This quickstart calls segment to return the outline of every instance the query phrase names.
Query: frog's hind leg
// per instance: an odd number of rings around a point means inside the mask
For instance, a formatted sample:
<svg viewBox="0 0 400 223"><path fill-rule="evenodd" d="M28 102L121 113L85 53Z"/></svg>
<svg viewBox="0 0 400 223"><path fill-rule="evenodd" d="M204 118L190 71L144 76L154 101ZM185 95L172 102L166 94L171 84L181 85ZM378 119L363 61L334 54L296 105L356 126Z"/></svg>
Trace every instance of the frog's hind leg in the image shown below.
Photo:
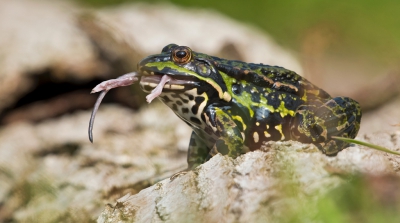
<svg viewBox="0 0 400 223"><path fill-rule="evenodd" d="M339 140L332 139L331 136L337 136L349 138L355 138L359 130L361 118L361 110L359 104L351 98L343 97L337 97L326 101L314 100L307 104L301 106L297 109L296 113L291 122L291 135L292 139L302 142L316 144L326 155L335 155L349 144Z"/></svg>

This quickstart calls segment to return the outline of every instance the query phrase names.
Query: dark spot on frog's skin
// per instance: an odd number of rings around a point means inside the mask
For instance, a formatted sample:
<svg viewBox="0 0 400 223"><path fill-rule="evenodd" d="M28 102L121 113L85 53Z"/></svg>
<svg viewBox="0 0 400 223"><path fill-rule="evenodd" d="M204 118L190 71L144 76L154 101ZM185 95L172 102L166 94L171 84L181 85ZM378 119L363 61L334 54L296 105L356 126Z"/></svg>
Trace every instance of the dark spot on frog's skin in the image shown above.
<svg viewBox="0 0 400 223"><path fill-rule="evenodd" d="M323 131L322 127L318 125L313 125L315 126L310 127L310 133L313 138L317 138L320 139L316 142L322 142L326 140L324 137L321 137L321 134Z"/></svg>
<svg viewBox="0 0 400 223"><path fill-rule="evenodd" d="M185 99L180 95L176 93L172 93L171 96L173 98L180 99L181 101L181 102L185 104L189 102L187 99Z"/></svg>
<svg viewBox="0 0 400 223"><path fill-rule="evenodd" d="M176 100L176 104L180 106L184 105L183 104L182 102L178 100L177 102Z"/></svg>
<svg viewBox="0 0 400 223"><path fill-rule="evenodd" d="M176 104L174 104L173 103L172 108L174 111L178 111L178 108Z"/></svg>
<svg viewBox="0 0 400 223"><path fill-rule="evenodd" d="M182 113L184 114L188 114L189 113L189 109L185 107L182 108Z"/></svg>
<svg viewBox="0 0 400 223"><path fill-rule="evenodd" d="M203 97L196 97L195 100L195 105L193 105L192 110L191 108L192 113L196 115L198 112L199 106L203 101L204 103L205 98Z"/></svg>
<svg viewBox="0 0 400 223"><path fill-rule="evenodd" d="M180 96L176 93L172 93L171 96L173 98L180 98Z"/></svg>
<svg viewBox="0 0 400 223"><path fill-rule="evenodd" d="M284 100L285 106L287 108L291 110L296 110L296 108L303 102L300 100L296 100L296 98L291 95L287 95Z"/></svg>
<svg viewBox="0 0 400 223"><path fill-rule="evenodd" d="M268 131L268 132L271 136L267 139L274 141L278 141L281 140L282 135L281 134L275 127L275 125L272 126L271 125Z"/></svg>
<svg viewBox="0 0 400 223"><path fill-rule="evenodd" d="M240 84L233 84L232 87L232 92L237 95L241 94L242 91L241 86Z"/></svg>
<svg viewBox="0 0 400 223"><path fill-rule="evenodd" d="M276 141L281 140L282 136L280 132L274 127L282 124L282 130L284 134L286 139L289 139L288 128L287 126L288 124L287 118L282 118L280 114L278 113L271 112L271 111L265 108L260 108L256 111L255 116L255 121L259 123L259 125L255 125L250 127L249 132L258 132L259 138L259 142L265 140L272 140ZM266 132L271 136L267 138L266 138L264 134L264 131L268 131ZM251 140L253 140L248 138L253 138L254 137L249 137L245 139ZM268 129L266 125L270 126L268 127Z"/></svg>
<svg viewBox="0 0 400 223"><path fill-rule="evenodd" d="M201 115L201 119L205 124L206 120L204 113L202 113Z"/></svg>
<svg viewBox="0 0 400 223"><path fill-rule="evenodd" d="M194 117L190 117L190 121L198 125L201 125L201 122L198 118Z"/></svg>
<svg viewBox="0 0 400 223"><path fill-rule="evenodd" d="M260 100L260 96L262 96L258 93L255 93L251 94L251 97L252 101L257 102L261 101Z"/></svg>
<svg viewBox="0 0 400 223"><path fill-rule="evenodd" d="M261 70L262 74L266 75L270 75L273 74L274 71L269 69L261 68Z"/></svg>
<svg viewBox="0 0 400 223"><path fill-rule="evenodd" d="M194 115L197 115L199 106L200 105L196 104L192 106L191 110Z"/></svg>
<svg viewBox="0 0 400 223"><path fill-rule="evenodd" d="M230 121L230 119L224 116L222 119L223 122L225 123L229 123Z"/></svg>
<svg viewBox="0 0 400 223"><path fill-rule="evenodd" d="M275 91L276 92L270 92L272 93L268 94L267 100L269 105L273 106L273 108L277 109L280 105L281 101L279 97L280 93Z"/></svg>
<svg viewBox="0 0 400 223"><path fill-rule="evenodd" d="M188 97L189 100L194 100L194 96L190 94L185 93L184 95Z"/></svg>
<svg viewBox="0 0 400 223"><path fill-rule="evenodd" d="M170 98L167 96L161 96L162 101L165 103L167 103L171 102Z"/></svg>

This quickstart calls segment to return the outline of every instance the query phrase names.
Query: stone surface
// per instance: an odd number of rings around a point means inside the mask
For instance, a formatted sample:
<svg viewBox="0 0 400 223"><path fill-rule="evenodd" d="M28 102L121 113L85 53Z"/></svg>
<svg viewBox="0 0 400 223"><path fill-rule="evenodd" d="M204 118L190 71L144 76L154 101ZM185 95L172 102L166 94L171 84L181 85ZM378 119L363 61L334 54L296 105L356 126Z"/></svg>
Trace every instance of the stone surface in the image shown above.
<svg viewBox="0 0 400 223"><path fill-rule="evenodd" d="M117 106L103 106L100 110L95 123L94 144L89 143L87 132L87 128L90 115L88 111L78 113L38 124L18 123L1 128L0 134L0 199L3 203L0 209L0 219L4 218L14 212L13 218L19 222L27 222L33 218L40 222L49 222L69 220L74 218L66 218L67 214L81 215L89 219L95 218L110 198L115 199L128 192L135 193L143 187L141 181L157 176L170 175L186 167L186 149L190 135L190 129L183 123L166 107L157 102L146 108L135 114L131 111ZM82 222L83 218L79 218L75 221Z"/></svg>
<svg viewBox="0 0 400 223"><path fill-rule="evenodd" d="M59 82L67 79L86 80L104 72L105 68L97 57L96 52L87 36L76 24L76 16L80 13L81 9L65 1L40 1L18 0L14 1L0 0L0 68L0 111L15 102L17 99L31 90L37 85L34 74L47 71L51 71L53 80Z"/></svg>
<svg viewBox="0 0 400 223"><path fill-rule="evenodd" d="M301 209L306 200L315 199L341 184L346 180L339 175L362 173L373 175L398 174L398 167L400 158L370 149L358 147L351 147L344 150L335 157L328 157L320 153L316 147L295 142L272 142L266 144L262 151L251 152L243 155L234 160L225 156L217 155L195 170L191 171L172 180L166 179L134 195L127 195L117 201L114 207L110 206L103 211L97 222L101 223L118 222L273 222L286 217L290 209ZM391 135L395 140L390 144L399 150L400 134ZM314 216L316 207L311 205L312 209L306 209L307 213L302 216ZM296 196L289 196L294 192Z"/></svg>
<svg viewBox="0 0 400 223"><path fill-rule="evenodd" d="M360 130L360 134L382 132L390 133L393 132L400 132L400 95L391 100L387 103L382 105L377 109L369 113L363 114Z"/></svg>

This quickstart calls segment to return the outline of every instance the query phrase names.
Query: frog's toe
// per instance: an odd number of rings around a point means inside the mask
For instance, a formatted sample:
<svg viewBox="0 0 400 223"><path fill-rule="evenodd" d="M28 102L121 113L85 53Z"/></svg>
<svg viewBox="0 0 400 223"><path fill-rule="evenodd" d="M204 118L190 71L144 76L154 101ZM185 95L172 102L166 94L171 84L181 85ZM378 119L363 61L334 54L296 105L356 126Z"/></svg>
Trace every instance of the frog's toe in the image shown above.
<svg viewBox="0 0 400 223"><path fill-rule="evenodd" d="M323 154L330 156L335 156L339 152L345 148L348 147L349 144L343 141L333 139L328 141L327 142L315 144Z"/></svg>
<svg viewBox="0 0 400 223"><path fill-rule="evenodd" d="M343 137L354 138L357 134L360 127L361 115L361 110L359 104L351 98L343 97L337 97L328 101L324 106L330 111L325 119L325 125L327 129L328 138L331 138L331 136L338 136Z"/></svg>

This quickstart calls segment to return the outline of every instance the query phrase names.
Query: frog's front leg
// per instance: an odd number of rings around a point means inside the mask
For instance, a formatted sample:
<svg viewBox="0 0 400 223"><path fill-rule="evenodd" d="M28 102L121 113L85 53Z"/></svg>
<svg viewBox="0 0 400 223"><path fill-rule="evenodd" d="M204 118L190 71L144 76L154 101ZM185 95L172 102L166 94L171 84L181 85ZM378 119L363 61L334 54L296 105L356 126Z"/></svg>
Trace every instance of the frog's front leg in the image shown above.
<svg viewBox="0 0 400 223"><path fill-rule="evenodd" d="M209 106L205 113L206 123L212 130L218 139L210 152L210 156L213 156L219 153L235 158L240 155L245 153L249 150L244 146L244 136L228 112L228 108L222 108L211 106Z"/></svg>
<svg viewBox="0 0 400 223"><path fill-rule="evenodd" d="M171 176L170 179L173 180L179 176L185 174L189 171L206 162L210 157L210 148L198 134L200 134L204 136L201 132L197 133L193 131L190 139L188 153L187 159L188 167L187 169L180 171Z"/></svg>
<svg viewBox="0 0 400 223"><path fill-rule="evenodd" d="M337 97L326 101L316 100L311 101L306 104L299 106L294 117L291 119L291 137L295 140L306 143L313 143L327 155L335 155L344 148L349 144L342 141L333 139L332 136L337 136L349 138L355 138L360 127L361 115L362 117L361 110L359 103L350 98L344 97Z"/></svg>
<svg viewBox="0 0 400 223"><path fill-rule="evenodd" d="M196 167L206 162L209 157L209 154L210 150L206 144L201 137L199 137L193 130L190 140L187 159L188 166L188 170L194 169Z"/></svg>

